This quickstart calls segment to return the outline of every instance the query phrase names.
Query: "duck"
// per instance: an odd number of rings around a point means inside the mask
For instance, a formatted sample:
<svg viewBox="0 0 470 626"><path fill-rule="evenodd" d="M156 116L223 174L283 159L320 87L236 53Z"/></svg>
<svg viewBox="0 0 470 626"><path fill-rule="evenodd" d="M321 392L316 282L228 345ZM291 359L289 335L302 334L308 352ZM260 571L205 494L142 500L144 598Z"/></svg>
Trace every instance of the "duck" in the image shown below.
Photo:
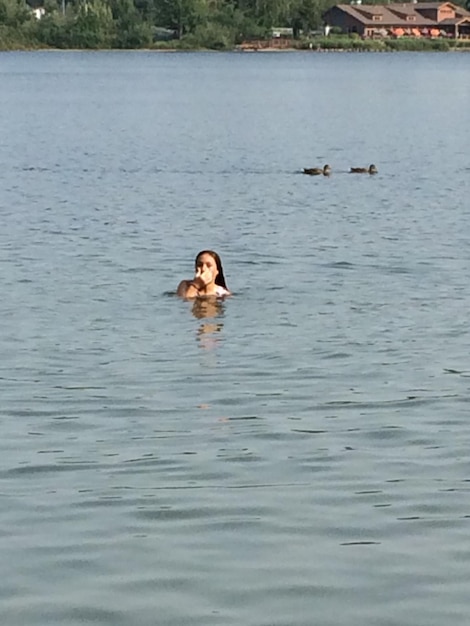
<svg viewBox="0 0 470 626"><path fill-rule="evenodd" d="M375 165L371 164L369 168L363 167L351 167L350 169L350 173L365 173L374 174L378 173L378 171Z"/></svg>
<svg viewBox="0 0 470 626"><path fill-rule="evenodd" d="M327 164L325 164L323 168L305 168L303 169L303 173L309 175L320 175L329 176L331 173L331 166Z"/></svg>

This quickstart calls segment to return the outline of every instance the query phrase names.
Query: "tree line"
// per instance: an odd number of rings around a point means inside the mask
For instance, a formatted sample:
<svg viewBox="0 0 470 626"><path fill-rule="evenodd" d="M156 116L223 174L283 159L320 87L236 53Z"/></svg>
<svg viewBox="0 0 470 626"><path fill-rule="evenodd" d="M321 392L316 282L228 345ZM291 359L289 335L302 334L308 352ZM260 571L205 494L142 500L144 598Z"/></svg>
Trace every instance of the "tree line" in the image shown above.
<svg viewBox="0 0 470 626"><path fill-rule="evenodd" d="M37 0L0 0L0 48L8 47L41 45L59 48L137 48L159 46L228 48L245 39L268 37L271 27L290 26L297 32L320 27L322 12L335 3L330 0L45 0L44 4L39 4ZM41 6L46 10L39 20L31 11ZM172 39L171 43L165 43L165 39Z"/></svg>
<svg viewBox="0 0 470 626"><path fill-rule="evenodd" d="M308 33L322 27L322 14L337 2L333 0L43 0L0 0L0 49L45 47L90 49L109 48L157 48L161 47L229 49L244 40L270 38L273 27L291 27L296 38L301 33ZM33 9L43 8L43 13L39 20L34 14Z"/></svg>

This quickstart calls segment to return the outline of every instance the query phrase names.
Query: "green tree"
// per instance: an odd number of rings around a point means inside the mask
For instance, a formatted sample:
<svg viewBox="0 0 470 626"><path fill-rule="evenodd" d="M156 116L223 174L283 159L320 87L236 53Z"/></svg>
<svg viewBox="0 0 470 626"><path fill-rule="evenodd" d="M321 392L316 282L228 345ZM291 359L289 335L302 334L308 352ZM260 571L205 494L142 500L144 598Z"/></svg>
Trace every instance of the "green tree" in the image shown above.
<svg viewBox="0 0 470 626"><path fill-rule="evenodd" d="M69 34L67 31L65 18L57 11L46 12L44 17L37 21L36 28L36 36L40 42L48 46L56 48L66 48L70 46L70 39Z"/></svg>
<svg viewBox="0 0 470 626"><path fill-rule="evenodd" d="M114 47L125 49L147 47L152 43L152 24L143 20L141 13L137 10L133 0L111 0L111 8L115 24Z"/></svg>
<svg viewBox="0 0 470 626"><path fill-rule="evenodd" d="M114 28L112 13L108 3L104 0L86 0L79 3L75 17L70 26L70 42L72 46L80 48L95 48L108 47L112 39Z"/></svg>
<svg viewBox="0 0 470 626"><path fill-rule="evenodd" d="M32 20L32 14L30 9L24 0L0 0L0 24L3 25L18 28L27 22Z"/></svg>
<svg viewBox="0 0 470 626"><path fill-rule="evenodd" d="M202 23L207 20L208 14L208 6L206 0L160 0L156 6L156 21L159 26L163 26L175 30L179 39L188 32L194 31L197 25Z"/></svg>
<svg viewBox="0 0 470 626"><path fill-rule="evenodd" d="M301 30L305 33L307 33L311 30L317 29L321 27L323 23L323 19L322 16L327 7L325 2L321 0L297 0L292 12L292 25L295 31L297 32Z"/></svg>
<svg viewBox="0 0 470 626"><path fill-rule="evenodd" d="M274 26L282 26L290 21L290 17L292 4L292 0L256 0L255 5L255 13L263 24L267 27L270 28Z"/></svg>

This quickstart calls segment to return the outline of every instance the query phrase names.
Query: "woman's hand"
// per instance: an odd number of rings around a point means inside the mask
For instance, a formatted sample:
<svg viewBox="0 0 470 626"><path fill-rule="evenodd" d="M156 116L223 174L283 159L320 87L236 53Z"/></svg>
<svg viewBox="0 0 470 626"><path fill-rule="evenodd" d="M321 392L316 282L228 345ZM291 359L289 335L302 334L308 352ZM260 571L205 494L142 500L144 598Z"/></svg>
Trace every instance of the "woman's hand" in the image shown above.
<svg viewBox="0 0 470 626"><path fill-rule="evenodd" d="M203 271L202 268L197 268L195 276L193 282L197 287L201 289L212 282L213 278L210 268L207 268Z"/></svg>

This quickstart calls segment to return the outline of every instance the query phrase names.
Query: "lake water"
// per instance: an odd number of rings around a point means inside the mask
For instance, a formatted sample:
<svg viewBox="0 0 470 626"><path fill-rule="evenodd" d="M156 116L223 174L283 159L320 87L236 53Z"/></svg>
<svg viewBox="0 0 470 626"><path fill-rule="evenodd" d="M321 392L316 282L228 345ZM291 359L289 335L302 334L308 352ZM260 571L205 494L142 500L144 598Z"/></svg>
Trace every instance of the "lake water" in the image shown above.
<svg viewBox="0 0 470 626"><path fill-rule="evenodd" d="M186 626L461 626L470 620L470 431L469 292L470 256L470 54L220 53L37 52L0 54L0 241L2 298L0 304L0 621L3 626ZM220 252L232 298L218 304L182 302L172 295L180 279L192 276L195 253L207 246ZM301 169L330 163L332 176L306 177ZM350 166L378 165L377 176L348 174Z"/></svg>

